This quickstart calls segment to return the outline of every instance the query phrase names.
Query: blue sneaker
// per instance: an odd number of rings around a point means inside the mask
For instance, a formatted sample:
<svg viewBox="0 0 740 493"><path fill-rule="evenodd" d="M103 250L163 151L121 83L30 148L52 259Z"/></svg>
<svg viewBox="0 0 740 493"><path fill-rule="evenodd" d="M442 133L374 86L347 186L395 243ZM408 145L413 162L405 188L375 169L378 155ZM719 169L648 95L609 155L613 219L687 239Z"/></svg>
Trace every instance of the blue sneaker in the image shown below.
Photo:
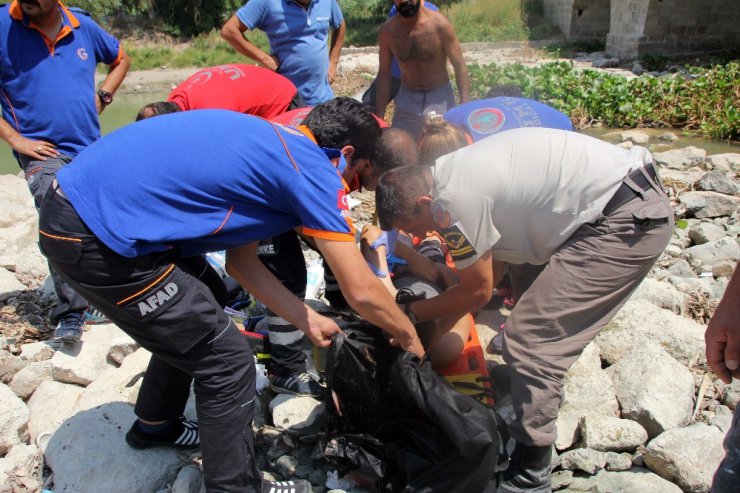
<svg viewBox="0 0 740 493"><path fill-rule="evenodd" d="M281 393L288 393L300 396L321 397L324 393L325 389L305 371L304 373L285 376L284 377L274 376L270 377L270 387L274 392Z"/></svg>
<svg viewBox="0 0 740 493"><path fill-rule="evenodd" d="M92 307L88 307L83 314L84 320L84 324L91 325L110 323L110 319L107 318L103 313L96 309Z"/></svg>
<svg viewBox="0 0 740 493"><path fill-rule="evenodd" d="M75 344L80 340L84 323L84 317L82 313L69 313L60 319L54 333L54 337L61 340L63 344L68 345Z"/></svg>

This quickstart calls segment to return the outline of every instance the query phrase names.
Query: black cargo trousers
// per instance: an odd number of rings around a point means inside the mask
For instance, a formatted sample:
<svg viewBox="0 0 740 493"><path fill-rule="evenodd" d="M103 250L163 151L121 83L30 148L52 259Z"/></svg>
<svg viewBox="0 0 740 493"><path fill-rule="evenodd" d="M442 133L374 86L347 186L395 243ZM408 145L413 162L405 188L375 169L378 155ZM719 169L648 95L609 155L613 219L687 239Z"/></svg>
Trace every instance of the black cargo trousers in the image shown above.
<svg viewBox="0 0 740 493"><path fill-rule="evenodd" d="M136 416L148 421L175 419L183 413L189 393L190 383L194 383L206 488L208 492L259 492L260 478L254 455L254 439L251 425L254 415L255 369L249 344L223 310L208 286L198 279L198 273L173 258L172 254L152 254L129 258L117 254L100 241L87 227L54 183L45 196L41 209L39 226L40 248L51 264L67 282L141 345L152 353L141 387L135 409Z"/></svg>

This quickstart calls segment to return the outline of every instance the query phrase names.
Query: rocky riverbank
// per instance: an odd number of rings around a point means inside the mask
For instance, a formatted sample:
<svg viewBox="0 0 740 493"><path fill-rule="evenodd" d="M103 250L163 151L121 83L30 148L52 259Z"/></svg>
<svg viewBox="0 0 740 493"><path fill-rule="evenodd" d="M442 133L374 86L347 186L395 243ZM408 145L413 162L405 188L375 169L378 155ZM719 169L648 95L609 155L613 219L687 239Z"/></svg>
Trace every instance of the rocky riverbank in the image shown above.
<svg viewBox="0 0 740 493"><path fill-rule="evenodd" d="M658 264L611 323L600 334L568 373L558 424L558 456L554 458L553 489L565 491L706 492L723 453L722 442L740 397L740 381L727 386L716 379L705 364L703 335L705 324L722 295L740 254L740 154L707 155L702 149L690 147L653 154L671 196L678 221L674 236ZM55 300L46 280L49 271L37 247L37 221L32 201L22 178L0 175L5 205L0 212L0 405L0 492L31 492L47 488L56 493L201 492L202 476L198 456L162 449L139 451L128 448L123 438L134 417L133 406L149 355L113 324L88 327L81 344L68 349L48 340L51 334L45 322ZM325 458L317 435L325 404L311 398L273 395L268 389L262 391L255 422L259 468L275 478L301 477L311 480L315 492L366 491L348 478L337 478ZM477 315L478 331L484 346L495 334L508 312L491 304ZM359 205L352 210L358 223L369 221L372 194L357 194ZM648 134L629 130L618 134L623 146L651 144ZM512 415L504 381L499 379L496 406L504 416ZM499 357L489 355L494 376L505 374ZM186 414L196 419L192 400Z"/></svg>

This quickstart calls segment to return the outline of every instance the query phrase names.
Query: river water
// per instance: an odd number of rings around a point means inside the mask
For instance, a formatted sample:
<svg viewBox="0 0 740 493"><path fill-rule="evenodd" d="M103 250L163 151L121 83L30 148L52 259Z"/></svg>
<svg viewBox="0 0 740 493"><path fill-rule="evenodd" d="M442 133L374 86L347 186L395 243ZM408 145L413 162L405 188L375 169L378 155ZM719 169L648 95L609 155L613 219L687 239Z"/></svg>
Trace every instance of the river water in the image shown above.
<svg viewBox="0 0 740 493"><path fill-rule="evenodd" d="M160 92L136 93L126 93L117 95L114 103L104 111L101 117L101 127L103 135L134 121L136 115L141 107L148 103L166 99L168 91ZM720 141L714 141L697 137L686 137L679 131L672 131L679 137L678 141L671 143L663 143L654 138L669 130L663 129L642 129L651 136L651 142L661 142L654 150L658 152L681 147L693 146L705 149L708 155L732 152L740 154L740 144ZM6 143L0 140L0 174L16 173L20 170L15 159ZM584 133L615 143L619 141L617 135L618 129L599 127L592 127L584 131Z"/></svg>

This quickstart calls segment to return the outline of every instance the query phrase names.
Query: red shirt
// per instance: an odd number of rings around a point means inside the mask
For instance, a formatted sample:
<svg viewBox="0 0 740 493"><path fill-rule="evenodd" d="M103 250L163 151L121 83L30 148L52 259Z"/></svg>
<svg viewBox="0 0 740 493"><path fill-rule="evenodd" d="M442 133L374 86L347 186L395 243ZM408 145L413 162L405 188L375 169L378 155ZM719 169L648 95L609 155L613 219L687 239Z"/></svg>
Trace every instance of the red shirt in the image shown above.
<svg viewBox="0 0 740 493"><path fill-rule="evenodd" d="M268 119L285 112L297 92L296 87L285 77L265 68L244 64L228 64L203 69L195 73L174 89L168 97L168 101L175 102L183 111L201 109L225 109L258 116Z"/></svg>
<svg viewBox="0 0 740 493"><path fill-rule="evenodd" d="M308 114L314 107L308 107L294 109L281 114L270 119L272 122L292 126L296 126L300 125ZM373 113L372 115L379 124L381 128L386 128L390 126L382 119Z"/></svg>

